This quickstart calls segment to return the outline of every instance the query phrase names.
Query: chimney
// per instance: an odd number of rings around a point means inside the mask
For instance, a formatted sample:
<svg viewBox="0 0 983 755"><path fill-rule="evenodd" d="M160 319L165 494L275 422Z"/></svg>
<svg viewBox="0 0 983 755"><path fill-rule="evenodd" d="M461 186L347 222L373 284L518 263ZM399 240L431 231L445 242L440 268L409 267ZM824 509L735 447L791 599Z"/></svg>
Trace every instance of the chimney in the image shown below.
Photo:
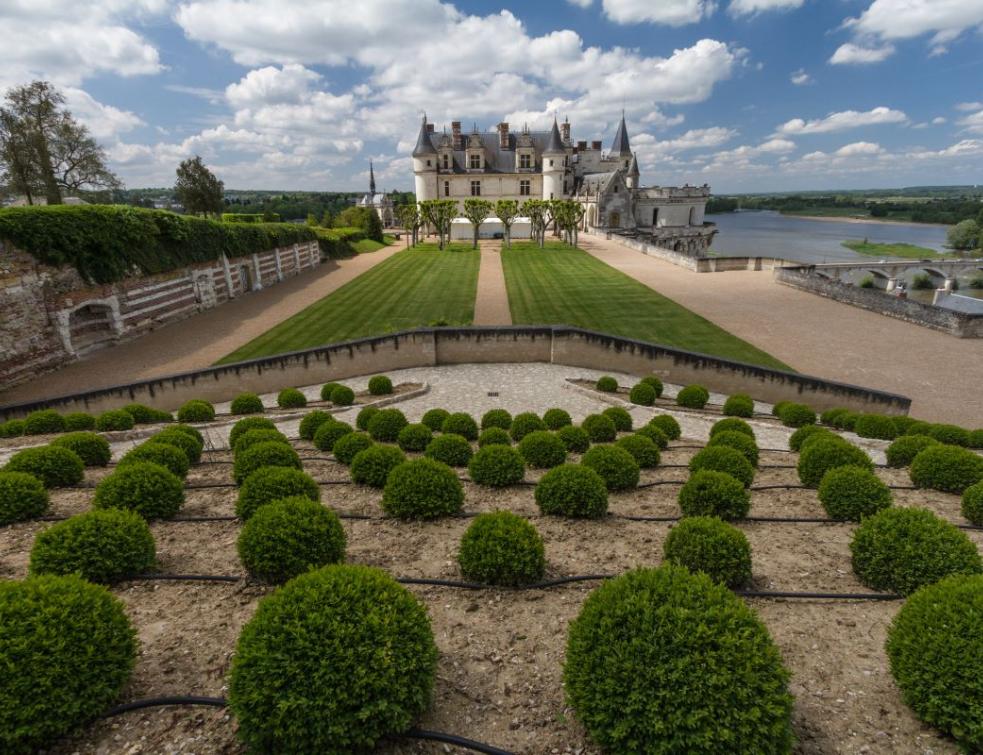
<svg viewBox="0 0 983 755"><path fill-rule="evenodd" d="M576 148L578 152L585 152L587 149L587 141L583 140L577 142Z"/></svg>
<svg viewBox="0 0 983 755"><path fill-rule="evenodd" d="M499 141L500 149L508 149L509 145L509 124L506 122L500 122L497 127L499 135Z"/></svg>
<svg viewBox="0 0 983 755"><path fill-rule="evenodd" d="M602 148L602 141L596 140L598 141L592 141L591 144L591 149L594 150L600 151Z"/></svg>
<svg viewBox="0 0 983 755"><path fill-rule="evenodd" d="M568 120L565 120L560 126L561 138L565 145L570 143L570 125Z"/></svg>
<svg viewBox="0 0 983 755"><path fill-rule="evenodd" d="M427 126L427 132L430 133L434 133L435 126L436 125L432 123L428 123Z"/></svg>
<svg viewBox="0 0 983 755"><path fill-rule="evenodd" d="M461 132L461 121L452 121L452 132L453 150L459 150L463 149L463 146Z"/></svg>

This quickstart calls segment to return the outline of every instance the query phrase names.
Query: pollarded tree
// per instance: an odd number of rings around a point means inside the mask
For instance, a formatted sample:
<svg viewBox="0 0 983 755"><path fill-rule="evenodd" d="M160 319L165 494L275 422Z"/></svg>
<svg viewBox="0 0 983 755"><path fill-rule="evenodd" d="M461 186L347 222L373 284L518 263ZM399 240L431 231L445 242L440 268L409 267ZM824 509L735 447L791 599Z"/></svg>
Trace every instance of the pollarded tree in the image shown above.
<svg viewBox="0 0 983 755"><path fill-rule="evenodd" d="M541 199L531 199L523 203L522 210L523 215L530 218L532 239L542 247L544 241L543 237L545 233L547 208L548 202Z"/></svg>
<svg viewBox="0 0 983 755"><path fill-rule="evenodd" d="M506 248L510 248L511 244L511 228L518 215L519 207L517 200L503 199L498 199L495 204L495 213L505 228L505 244Z"/></svg>
<svg viewBox="0 0 983 755"><path fill-rule="evenodd" d="M483 222L487 219L491 212L493 207L492 203L487 200L472 197L465 200L463 214L471 223L473 228L473 249L477 249L480 227Z"/></svg>
<svg viewBox="0 0 983 755"><path fill-rule="evenodd" d="M420 225L420 213L417 204L414 202L409 204L399 205L396 209L396 213L401 225L406 232L407 236L407 247L414 246L419 242L417 236Z"/></svg>
<svg viewBox="0 0 983 755"><path fill-rule="evenodd" d="M584 214L584 209L579 203L572 200L554 200L553 207L557 226L563 231L565 241L573 246L577 245L577 234L579 226Z"/></svg>
<svg viewBox="0 0 983 755"><path fill-rule="evenodd" d="M421 213L426 222L432 226L438 235L438 248L443 251L445 240L449 237L451 222L458 212L456 200L434 199L420 202Z"/></svg>
<svg viewBox="0 0 983 755"><path fill-rule="evenodd" d="M189 214L198 215L220 214L223 209L224 184L205 165L199 155L181 162L176 172L175 196Z"/></svg>
<svg viewBox="0 0 983 755"><path fill-rule="evenodd" d="M981 227L973 220L964 220L949 229L947 235L948 245L954 249L961 251L971 250L983 245L983 241L981 241Z"/></svg>

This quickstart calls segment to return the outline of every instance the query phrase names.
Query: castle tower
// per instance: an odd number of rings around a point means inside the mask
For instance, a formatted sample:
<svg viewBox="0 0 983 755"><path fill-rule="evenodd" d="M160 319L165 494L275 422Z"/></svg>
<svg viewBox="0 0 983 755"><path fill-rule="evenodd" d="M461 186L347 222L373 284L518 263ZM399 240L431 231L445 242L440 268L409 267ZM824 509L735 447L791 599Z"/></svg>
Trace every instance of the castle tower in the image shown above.
<svg viewBox="0 0 983 755"><path fill-rule="evenodd" d="M420 202L438 197L437 184L437 160L438 154L430 138L430 133L425 114L422 119L421 127L416 145L412 154L414 167L416 200Z"/></svg>
<svg viewBox="0 0 983 755"><path fill-rule="evenodd" d="M555 118L552 130L547 144L543 152L543 200L564 198L563 187L563 181L565 170L564 162L566 157L566 152L556 120Z"/></svg>
<svg viewBox="0 0 983 755"><path fill-rule="evenodd" d="M637 159L635 154L632 154L629 166L626 172L626 184L629 189L637 189L638 187L640 175Z"/></svg>

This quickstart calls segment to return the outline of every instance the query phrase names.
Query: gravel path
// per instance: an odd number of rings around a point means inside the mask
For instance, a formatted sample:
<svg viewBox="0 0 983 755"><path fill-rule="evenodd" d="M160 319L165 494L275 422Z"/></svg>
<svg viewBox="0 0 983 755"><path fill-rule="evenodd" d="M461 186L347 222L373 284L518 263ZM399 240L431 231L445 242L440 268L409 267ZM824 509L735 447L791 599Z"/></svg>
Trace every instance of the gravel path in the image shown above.
<svg viewBox="0 0 983 755"><path fill-rule="evenodd" d="M501 241L479 241L481 256L474 317L474 325L512 325L512 320L500 251Z"/></svg>

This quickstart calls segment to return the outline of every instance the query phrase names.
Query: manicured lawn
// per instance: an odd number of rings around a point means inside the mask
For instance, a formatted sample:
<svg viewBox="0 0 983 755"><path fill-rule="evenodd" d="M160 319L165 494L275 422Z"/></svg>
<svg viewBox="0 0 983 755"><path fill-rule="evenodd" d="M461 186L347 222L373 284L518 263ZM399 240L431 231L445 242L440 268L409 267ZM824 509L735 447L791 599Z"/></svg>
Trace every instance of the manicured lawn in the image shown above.
<svg viewBox="0 0 983 755"><path fill-rule="evenodd" d="M933 259L943 256L931 249L915 245L900 243L895 244L866 242L857 240L842 241L843 246L863 255L878 257L895 257L913 259Z"/></svg>
<svg viewBox="0 0 983 755"><path fill-rule="evenodd" d="M371 239L362 239L353 243L352 244L353 249L359 254L374 252L385 247L393 241L381 243Z"/></svg>
<svg viewBox="0 0 983 755"><path fill-rule="evenodd" d="M779 369L791 369L778 360L581 250L557 243L549 244L542 250L530 243L513 243L511 250L501 251L513 322L517 324L567 324L688 350Z"/></svg>
<svg viewBox="0 0 983 755"><path fill-rule="evenodd" d="M222 359L219 363L239 361L322 345L364 336L381 334L441 322L445 324L470 324L473 320L480 254L464 245L452 245L440 253L434 245L420 245L415 248L400 252Z"/></svg>

